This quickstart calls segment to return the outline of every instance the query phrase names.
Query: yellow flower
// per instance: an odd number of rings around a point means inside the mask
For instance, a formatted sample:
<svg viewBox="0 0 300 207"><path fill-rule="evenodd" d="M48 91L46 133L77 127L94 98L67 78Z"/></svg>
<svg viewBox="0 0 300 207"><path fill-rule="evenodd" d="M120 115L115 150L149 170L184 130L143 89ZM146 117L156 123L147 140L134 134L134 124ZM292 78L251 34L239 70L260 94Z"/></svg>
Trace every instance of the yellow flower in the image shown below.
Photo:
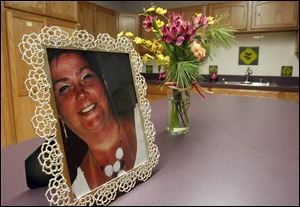
<svg viewBox="0 0 300 207"><path fill-rule="evenodd" d="M133 33L129 32L127 32L124 34L128 37L133 37Z"/></svg>
<svg viewBox="0 0 300 207"><path fill-rule="evenodd" d="M158 31L159 30L155 30L153 27L151 31L154 33L157 33Z"/></svg>
<svg viewBox="0 0 300 207"><path fill-rule="evenodd" d="M209 16L208 18L207 16L208 22L208 24L212 24L210 25L214 24L214 17Z"/></svg>
<svg viewBox="0 0 300 207"><path fill-rule="evenodd" d="M164 56L162 54L158 54L157 57L159 60L164 60Z"/></svg>
<svg viewBox="0 0 300 207"><path fill-rule="evenodd" d="M145 11L146 13L149 12L155 11L155 7L153 6L149 8Z"/></svg>
<svg viewBox="0 0 300 207"><path fill-rule="evenodd" d="M165 56L164 61L168 63L170 62L170 57L169 56Z"/></svg>
<svg viewBox="0 0 300 207"><path fill-rule="evenodd" d="M117 37L119 37L123 36L124 32L122 30L118 35L117 33Z"/></svg>
<svg viewBox="0 0 300 207"><path fill-rule="evenodd" d="M202 15L202 13L195 13L195 16L198 17Z"/></svg>
<svg viewBox="0 0 300 207"><path fill-rule="evenodd" d="M167 12L167 10L160 7L159 6L156 10L156 13L162 15L166 14Z"/></svg>
<svg viewBox="0 0 300 207"><path fill-rule="evenodd" d="M158 63L166 66L169 65L170 61L170 57L169 56L165 56L160 53L156 55L156 56L158 60L157 61Z"/></svg>
<svg viewBox="0 0 300 207"><path fill-rule="evenodd" d="M148 47L152 46L152 42L150 40L146 40L145 43Z"/></svg>
<svg viewBox="0 0 300 207"><path fill-rule="evenodd" d="M139 37L135 37L135 39L133 40L136 44L140 44L143 43L144 40L143 39Z"/></svg>
<svg viewBox="0 0 300 207"><path fill-rule="evenodd" d="M164 22L158 19L156 22L156 23L159 29L160 28L164 26Z"/></svg>
<svg viewBox="0 0 300 207"><path fill-rule="evenodd" d="M142 57L142 61L145 63L149 61L149 59L153 59L155 58L147 53Z"/></svg>

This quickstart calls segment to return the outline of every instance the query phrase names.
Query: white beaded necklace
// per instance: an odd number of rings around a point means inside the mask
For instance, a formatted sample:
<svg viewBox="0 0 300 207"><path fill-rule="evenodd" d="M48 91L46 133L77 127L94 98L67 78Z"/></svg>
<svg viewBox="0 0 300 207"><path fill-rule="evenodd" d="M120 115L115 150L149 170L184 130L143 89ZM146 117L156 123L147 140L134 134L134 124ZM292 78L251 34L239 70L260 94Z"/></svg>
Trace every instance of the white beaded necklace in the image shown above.
<svg viewBox="0 0 300 207"><path fill-rule="evenodd" d="M104 172L107 177L111 177L114 178L121 175L125 173L125 169L124 171L125 166L125 162L126 161L122 160L124 153L123 155L123 151L122 147L118 147L116 151L115 155L117 159L112 165L110 164L105 166L101 166L101 168Z"/></svg>
<svg viewBox="0 0 300 207"><path fill-rule="evenodd" d="M124 171L125 165L125 161L126 160L122 159L124 155L123 149L120 145L122 144L119 144L119 147L116 149L115 156L117 159L113 164L109 164L105 166L101 165L96 158L92 155L92 158L96 161L99 166L100 164L100 168L104 173L107 177L114 178L121 175L125 173L125 169ZM118 124L119 131L120 133L120 127Z"/></svg>

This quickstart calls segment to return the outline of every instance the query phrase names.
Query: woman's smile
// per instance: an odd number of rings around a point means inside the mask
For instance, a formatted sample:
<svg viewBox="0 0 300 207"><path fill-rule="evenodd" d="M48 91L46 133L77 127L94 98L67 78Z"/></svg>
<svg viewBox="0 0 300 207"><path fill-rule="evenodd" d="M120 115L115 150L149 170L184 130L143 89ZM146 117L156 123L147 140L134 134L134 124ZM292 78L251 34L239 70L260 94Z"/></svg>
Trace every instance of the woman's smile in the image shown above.
<svg viewBox="0 0 300 207"><path fill-rule="evenodd" d="M79 111L79 114L82 115L87 115L91 112L94 111L95 107L96 109L97 103L92 103L94 104L91 104L86 107L85 107Z"/></svg>

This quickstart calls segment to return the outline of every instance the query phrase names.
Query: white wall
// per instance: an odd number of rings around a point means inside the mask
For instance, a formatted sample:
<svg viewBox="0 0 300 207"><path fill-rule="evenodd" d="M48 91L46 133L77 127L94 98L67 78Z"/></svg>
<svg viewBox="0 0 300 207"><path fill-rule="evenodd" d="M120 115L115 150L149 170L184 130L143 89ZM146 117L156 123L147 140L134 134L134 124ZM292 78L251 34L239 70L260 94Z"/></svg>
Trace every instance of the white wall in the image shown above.
<svg viewBox="0 0 300 207"><path fill-rule="evenodd" d="M299 77L299 60L295 53L296 41L296 32L279 32L277 33L267 33L245 34L240 34L236 35L236 45L233 45L232 48L228 50L220 49L217 51L217 55L212 61L208 61L202 68L201 73L208 74L208 69L209 65L218 65L218 74L227 75L244 75L246 70L249 66L245 65L238 65L239 47L259 47L259 56L258 65L254 66L250 66L253 72L253 75L272 76L281 76L281 66L293 66L293 72L292 76ZM263 36L263 38L257 39L252 36Z"/></svg>

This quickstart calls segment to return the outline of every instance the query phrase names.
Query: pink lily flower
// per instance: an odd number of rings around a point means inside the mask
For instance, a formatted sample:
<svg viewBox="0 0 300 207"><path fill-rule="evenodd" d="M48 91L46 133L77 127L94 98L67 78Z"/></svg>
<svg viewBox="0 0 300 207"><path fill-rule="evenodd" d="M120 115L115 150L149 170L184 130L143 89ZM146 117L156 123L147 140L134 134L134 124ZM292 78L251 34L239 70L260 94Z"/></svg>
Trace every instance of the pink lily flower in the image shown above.
<svg viewBox="0 0 300 207"><path fill-rule="evenodd" d="M193 21L195 29L199 28L199 27L203 26L204 28L208 26L208 20L206 16L204 15L199 15L201 16L193 17Z"/></svg>
<svg viewBox="0 0 300 207"><path fill-rule="evenodd" d="M182 45L183 41L184 43L185 38L183 36L179 36L176 41L176 45L178 46Z"/></svg>
<svg viewBox="0 0 300 207"><path fill-rule="evenodd" d="M146 32L150 32L153 27L153 18L154 20L158 18L156 17L158 16L152 17L148 15L148 16L145 17L145 19L142 24L143 24L143 28L144 28Z"/></svg>

